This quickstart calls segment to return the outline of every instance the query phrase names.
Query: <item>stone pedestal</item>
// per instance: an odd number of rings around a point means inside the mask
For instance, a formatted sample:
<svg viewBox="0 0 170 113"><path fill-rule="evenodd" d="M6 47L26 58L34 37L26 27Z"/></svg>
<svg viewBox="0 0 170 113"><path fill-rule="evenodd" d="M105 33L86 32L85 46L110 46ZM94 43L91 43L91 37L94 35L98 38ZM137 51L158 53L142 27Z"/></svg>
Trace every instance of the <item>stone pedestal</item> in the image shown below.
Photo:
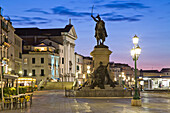
<svg viewBox="0 0 170 113"><path fill-rule="evenodd" d="M112 51L109 50L107 46L103 45L98 45L100 46L95 46L94 49L90 54L93 58L94 64L94 69L95 71L97 67L98 68L100 64L101 61L103 63L103 65L107 65L109 62L109 57L112 52Z"/></svg>
<svg viewBox="0 0 170 113"><path fill-rule="evenodd" d="M131 101L131 105L134 106L141 106L142 104L141 99L132 99Z"/></svg>
<svg viewBox="0 0 170 113"><path fill-rule="evenodd" d="M120 89L116 89L105 85L106 89L101 89L98 87L96 87L93 89L86 88L86 87L78 91L75 91L74 93L75 95L73 96L78 97L131 97L131 91L126 90L122 89L118 88Z"/></svg>

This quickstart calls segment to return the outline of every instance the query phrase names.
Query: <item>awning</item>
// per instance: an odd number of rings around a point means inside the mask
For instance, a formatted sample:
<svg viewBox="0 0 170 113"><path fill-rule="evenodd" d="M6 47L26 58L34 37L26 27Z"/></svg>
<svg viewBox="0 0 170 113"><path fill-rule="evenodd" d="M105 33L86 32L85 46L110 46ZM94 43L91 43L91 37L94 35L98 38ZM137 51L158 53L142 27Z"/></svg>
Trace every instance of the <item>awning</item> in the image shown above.
<svg viewBox="0 0 170 113"><path fill-rule="evenodd" d="M17 75L14 75L4 74L3 77L4 75L4 79L16 79L20 76Z"/></svg>

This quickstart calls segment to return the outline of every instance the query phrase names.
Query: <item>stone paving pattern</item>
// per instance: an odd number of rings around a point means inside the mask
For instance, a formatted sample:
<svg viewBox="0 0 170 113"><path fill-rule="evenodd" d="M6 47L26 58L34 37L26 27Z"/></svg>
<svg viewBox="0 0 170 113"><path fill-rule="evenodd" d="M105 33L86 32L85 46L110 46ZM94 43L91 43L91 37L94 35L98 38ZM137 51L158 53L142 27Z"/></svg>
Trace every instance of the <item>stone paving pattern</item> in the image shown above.
<svg viewBox="0 0 170 113"><path fill-rule="evenodd" d="M141 107L137 107L131 106L131 98L129 97L125 98L115 97L106 97L108 98L102 97L95 97L77 98L71 97L73 98L68 98L64 97L64 91L62 90L45 90L43 91L38 91L34 92L33 101L33 103L31 107L28 106L26 109L10 110L8 110L0 111L2 113L170 113L170 94L162 93L164 94L154 93L143 93L141 94L142 98L142 105Z"/></svg>

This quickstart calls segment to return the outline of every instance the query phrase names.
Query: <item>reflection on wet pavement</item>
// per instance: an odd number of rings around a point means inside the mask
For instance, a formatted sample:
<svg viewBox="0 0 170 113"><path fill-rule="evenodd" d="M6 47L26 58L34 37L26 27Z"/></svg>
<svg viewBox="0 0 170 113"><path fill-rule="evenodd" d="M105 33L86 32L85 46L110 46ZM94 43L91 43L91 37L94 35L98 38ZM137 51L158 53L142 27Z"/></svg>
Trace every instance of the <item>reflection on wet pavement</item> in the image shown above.
<svg viewBox="0 0 170 113"><path fill-rule="evenodd" d="M32 106L25 109L11 110L0 111L2 112L0 113L170 113L170 94L162 93L147 93L145 92L141 94L142 100L142 105L141 107L137 107L131 106L131 98L104 98L100 97L96 98L68 98L64 97L64 91L62 90L47 90L43 91L39 91L35 92L34 91L33 102Z"/></svg>

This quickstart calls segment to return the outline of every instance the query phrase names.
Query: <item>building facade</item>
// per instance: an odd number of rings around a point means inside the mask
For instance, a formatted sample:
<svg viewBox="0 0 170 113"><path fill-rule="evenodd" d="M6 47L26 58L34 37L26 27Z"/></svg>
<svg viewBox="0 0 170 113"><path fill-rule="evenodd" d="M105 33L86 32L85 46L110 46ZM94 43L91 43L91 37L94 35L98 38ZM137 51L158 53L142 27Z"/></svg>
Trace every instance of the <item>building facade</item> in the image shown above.
<svg viewBox="0 0 170 113"><path fill-rule="evenodd" d="M57 80L58 77L59 79L59 69L58 71L59 63L59 57L58 53L55 52L55 48L51 46L48 46L43 43L42 43L38 45L33 47L28 51L24 51L23 56L23 76L29 76L37 79L37 82L41 82L39 81L49 79Z"/></svg>
<svg viewBox="0 0 170 113"><path fill-rule="evenodd" d="M92 57L83 57L83 73L85 76L85 81L88 80L92 80L90 79L91 77L91 72L92 74L94 70L93 69L94 66L93 63Z"/></svg>
<svg viewBox="0 0 170 113"><path fill-rule="evenodd" d="M6 19L0 14L0 44L1 44L0 53L1 65L3 68L3 73L6 74L19 75L22 70L22 39L14 33L15 31L14 26L13 28L11 21L10 23L10 18ZM1 73L2 75L2 71L1 69Z"/></svg>
<svg viewBox="0 0 170 113"><path fill-rule="evenodd" d="M65 28L55 29L48 29L30 28L16 28L16 34L17 34L23 39L24 43L25 46L26 44L28 48L32 48L30 47L34 46L43 41L47 44L45 45L51 45L57 50L55 51L59 51L59 55L61 55L59 59L59 73L60 81L65 81L70 82L74 81L75 77L75 54L74 56L75 41L77 38L77 36L73 25L69 24L70 25L66 25ZM57 46L49 41L50 40L58 44ZM49 43L49 44L46 43L50 42ZM47 39L49 40L46 40Z"/></svg>
<svg viewBox="0 0 170 113"><path fill-rule="evenodd" d="M170 87L170 75L168 74L169 72L169 68L164 68L160 71L156 70L141 70L141 75L143 83L144 84L140 84L143 85L143 89L147 90L160 89L169 89Z"/></svg>
<svg viewBox="0 0 170 113"><path fill-rule="evenodd" d="M84 68L83 62L84 64L83 60L83 56L79 54L75 53L75 65L76 63L75 67L76 66L75 70L76 74L76 78L78 79L79 84L83 84L83 83L85 80L85 74L83 72L83 66Z"/></svg>
<svg viewBox="0 0 170 113"><path fill-rule="evenodd" d="M116 82L120 84L118 85L125 85L131 87L133 87L135 78L134 73L134 69L127 64L123 64L119 63L110 62L110 67L109 65L111 79L114 81L118 81ZM138 76L140 75L139 70L137 74Z"/></svg>

